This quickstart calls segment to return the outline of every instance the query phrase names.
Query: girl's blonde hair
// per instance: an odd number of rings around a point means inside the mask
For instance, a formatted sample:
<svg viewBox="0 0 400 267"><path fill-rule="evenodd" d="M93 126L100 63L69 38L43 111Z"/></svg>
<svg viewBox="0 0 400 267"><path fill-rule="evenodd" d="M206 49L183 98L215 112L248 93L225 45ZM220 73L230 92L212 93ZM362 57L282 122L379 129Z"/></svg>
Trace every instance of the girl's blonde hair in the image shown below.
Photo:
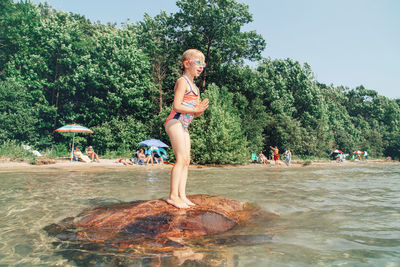
<svg viewBox="0 0 400 267"><path fill-rule="evenodd" d="M196 49L187 49L183 54L181 60L181 62L184 62L185 60L192 59L196 57L200 57L204 59L205 57L203 53L200 50Z"/></svg>

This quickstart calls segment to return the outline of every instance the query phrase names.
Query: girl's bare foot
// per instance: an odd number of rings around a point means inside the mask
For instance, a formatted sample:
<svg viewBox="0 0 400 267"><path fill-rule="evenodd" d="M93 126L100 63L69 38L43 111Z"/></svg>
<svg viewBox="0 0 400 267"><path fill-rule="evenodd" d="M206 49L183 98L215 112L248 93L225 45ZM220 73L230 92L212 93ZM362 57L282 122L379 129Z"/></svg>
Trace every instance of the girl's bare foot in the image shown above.
<svg viewBox="0 0 400 267"><path fill-rule="evenodd" d="M174 200L169 198L165 200L167 201L166 202L171 205L175 207L180 209L184 209L189 208L188 203L187 205L184 201L183 203L180 199L178 200Z"/></svg>
<svg viewBox="0 0 400 267"><path fill-rule="evenodd" d="M181 197L181 200L189 206L195 206L197 205L192 202L186 197Z"/></svg>

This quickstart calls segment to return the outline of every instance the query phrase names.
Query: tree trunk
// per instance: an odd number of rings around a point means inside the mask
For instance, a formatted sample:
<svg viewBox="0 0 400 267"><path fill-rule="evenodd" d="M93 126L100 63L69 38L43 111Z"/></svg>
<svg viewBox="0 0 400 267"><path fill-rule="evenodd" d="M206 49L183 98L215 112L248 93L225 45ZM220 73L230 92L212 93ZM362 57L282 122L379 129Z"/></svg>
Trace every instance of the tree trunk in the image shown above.
<svg viewBox="0 0 400 267"><path fill-rule="evenodd" d="M162 98L163 93L162 88L162 81L159 81L158 85L159 87L159 112L161 113L162 111L163 97Z"/></svg>
<svg viewBox="0 0 400 267"><path fill-rule="evenodd" d="M202 85L202 90L204 93L204 91L206 84L207 76L207 72L208 68L206 67L204 70L203 80ZM209 42L207 47L206 58L206 60L205 58L207 64L209 63L209 59L210 53L211 42Z"/></svg>
<svg viewBox="0 0 400 267"><path fill-rule="evenodd" d="M54 123L54 128L56 128L56 123L58 112L59 93L59 87L57 86L56 98L55 103L56 111L54 116L54 120L53 125ZM58 77L58 67L57 69L58 63L58 56L56 59L55 69L54 80L53 82L57 82L56 81ZM54 97L54 87L53 90L53 96L52 98ZM52 99L52 100L53 103L54 99Z"/></svg>

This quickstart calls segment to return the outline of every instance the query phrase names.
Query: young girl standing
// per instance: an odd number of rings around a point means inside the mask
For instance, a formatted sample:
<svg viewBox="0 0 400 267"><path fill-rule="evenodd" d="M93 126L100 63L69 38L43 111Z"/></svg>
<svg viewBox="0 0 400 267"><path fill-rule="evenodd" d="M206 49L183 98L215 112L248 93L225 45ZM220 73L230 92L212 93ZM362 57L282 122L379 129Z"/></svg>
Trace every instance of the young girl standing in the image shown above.
<svg viewBox="0 0 400 267"><path fill-rule="evenodd" d="M194 49L189 49L184 52L182 58L183 74L176 82L174 90L175 91L173 104L173 108L164 125L176 157L176 162L171 172L170 185L170 193L167 202L172 205L178 208L188 208L195 205L186 196L186 185L188 173L188 169L190 162L190 149L191 145L188 127L194 117L200 116L208 107L209 99L200 100L200 91L194 83L194 78L199 76L202 72L206 65L204 62L205 58L201 51Z"/></svg>

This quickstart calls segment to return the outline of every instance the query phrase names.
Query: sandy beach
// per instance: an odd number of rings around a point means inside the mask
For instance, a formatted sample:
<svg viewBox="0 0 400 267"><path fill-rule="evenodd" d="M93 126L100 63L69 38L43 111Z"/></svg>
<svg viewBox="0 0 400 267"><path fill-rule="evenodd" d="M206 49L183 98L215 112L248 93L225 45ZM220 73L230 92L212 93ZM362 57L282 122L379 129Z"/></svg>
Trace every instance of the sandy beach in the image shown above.
<svg viewBox="0 0 400 267"><path fill-rule="evenodd" d="M119 159L103 159L99 162L94 162L88 163L64 160L55 160L53 159L43 160L49 164L32 165L28 162L22 161L15 161L8 159L0 159L0 171L33 171L31 172L47 170L76 171L76 170L95 171L109 169L133 169L137 168L144 169L169 169L173 167L167 164L141 165L124 165L117 160ZM317 167L329 167L336 168L342 166L359 166L375 164L384 164L389 165L400 164L400 161L371 160L358 162L356 161L347 161L339 163L335 161L311 161L311 165L309 161L293 160L289 166L286 166L283 161L280 161L279 168L293 168L300 167L304 168ZM197 165L191 164L189 168L198 168L196 169L205 168L263 168L270 169L277 168L272 161L272 163L268 165L260 164L234 165Z"/></svg>

